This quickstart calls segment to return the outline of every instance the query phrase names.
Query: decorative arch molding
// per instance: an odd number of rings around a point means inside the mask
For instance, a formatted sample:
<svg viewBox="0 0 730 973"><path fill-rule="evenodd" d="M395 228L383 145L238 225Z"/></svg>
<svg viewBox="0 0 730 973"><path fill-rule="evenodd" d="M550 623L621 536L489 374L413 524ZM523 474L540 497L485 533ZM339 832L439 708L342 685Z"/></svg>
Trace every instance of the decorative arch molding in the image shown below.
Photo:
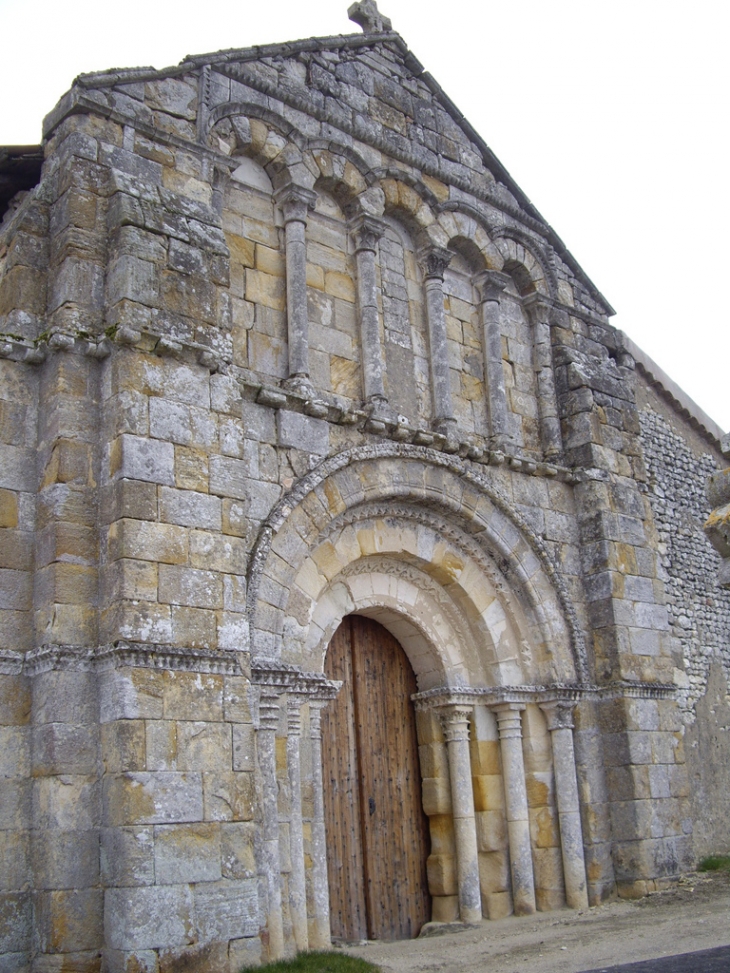
<svg viewBox="0 0 730 973"><path fill-rule="evenodd" d="M247 605L252 637L252 656L271 656L271 648L259 643L260 614L276 613L279 640L283 633L283 608L284 600L299 566L317 545L339 516L366 504L384 504L382 514L387 517L393 503L405 501L439 513L458 528L462 536L476 543L514 593L520 591L526 609L533 613L546 646L558 647L570 657L576 680L587 683L589 672L584 641L567 588L545 545L481 471L457 457L406 444L382 443L349 449L327 459L300 480L290 492L277 503L261 529L253 551L249 567ZM385 487L375 475L376 464L391 466Z"/></svg>
<svg viewBox="0 0 730 973"><path fill-rule="evenodd" d="M517 227L499 227L492 235L494 244L501 254L506 265L512 262L522 265L525 269L535 289L545 294L552 299L556 300L558 289L558 282L553 268L548 257L536 241ZM532 262L528 259L528 255L532 258Z"/></svg>
<svg viewBox="0 0 730 973"><path fill-rule="evenodd" d="M393 167L378 167L370 170L367 178L371 185L386 180L394 180L402 183L415 191L424 203L435 212L439 204L438 198L425 184L421 179L403 170Z"/></svg>

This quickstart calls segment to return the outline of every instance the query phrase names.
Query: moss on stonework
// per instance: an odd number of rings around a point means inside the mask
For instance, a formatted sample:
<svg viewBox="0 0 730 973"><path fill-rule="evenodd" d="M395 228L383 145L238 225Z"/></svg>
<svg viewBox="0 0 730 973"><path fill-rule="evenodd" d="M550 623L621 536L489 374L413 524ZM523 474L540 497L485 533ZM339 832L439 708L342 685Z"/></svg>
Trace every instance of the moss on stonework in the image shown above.
<svg viewBox="0 0 730 973"><path fill-rule="evenodd" d="M247 967L243 968L240 973L284 973L379 973L379 967L361 959L335 952L312 952L301 954L293 959L276 961L265 966Z"/></svg>
<svg viewBox="0 0 730 973"><path fill-rule="evenodd" d="M711 855L700 860L697 867L699 872L716 871L725 870L730 871L730 855Z"/></svg>

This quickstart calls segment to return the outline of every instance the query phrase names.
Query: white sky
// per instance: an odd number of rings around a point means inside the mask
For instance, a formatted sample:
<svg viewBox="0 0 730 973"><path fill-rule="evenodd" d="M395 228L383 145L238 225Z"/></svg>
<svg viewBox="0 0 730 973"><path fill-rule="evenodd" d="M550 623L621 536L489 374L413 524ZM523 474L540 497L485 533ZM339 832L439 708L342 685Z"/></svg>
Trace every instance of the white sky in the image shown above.
<svg viewBox="0 0 730 973"><path fill-rule="evenodd" d="M728 297L723 292L729 257L730 182L727 157L730 7L726 0L513 0L449 0L382 0L381 7L416 55L478 131L617 311L613 320L725 430L730 429L730 337ZM107 5L95 0L0 0L0 145L38 143L42 119L80 73L113 67L168 66L191 54L313 36L360 32L346 17L347 0L252 2L168 0L133 0Z"/></svg>

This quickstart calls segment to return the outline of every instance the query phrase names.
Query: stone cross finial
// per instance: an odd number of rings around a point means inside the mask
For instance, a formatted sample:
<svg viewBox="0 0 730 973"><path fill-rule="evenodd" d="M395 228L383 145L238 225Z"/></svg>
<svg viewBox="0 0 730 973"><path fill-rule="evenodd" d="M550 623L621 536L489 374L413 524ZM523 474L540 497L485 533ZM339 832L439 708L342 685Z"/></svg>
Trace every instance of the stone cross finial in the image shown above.
<svg viewBox="0 0 730 973"><path fill-rule="evenodd" d="M392 25L391 20L383 15L379 12L375 0L360 0L351 5L348 9L348 18L359 25L363 29L364 33L382 33L392 30Z"/></svg>

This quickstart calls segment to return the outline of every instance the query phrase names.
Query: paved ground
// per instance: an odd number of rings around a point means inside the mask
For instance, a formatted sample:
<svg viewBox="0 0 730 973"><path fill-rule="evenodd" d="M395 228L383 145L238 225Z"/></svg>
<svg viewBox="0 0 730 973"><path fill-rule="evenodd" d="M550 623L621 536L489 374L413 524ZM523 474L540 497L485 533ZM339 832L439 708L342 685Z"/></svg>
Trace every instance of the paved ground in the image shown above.
<svg viewBox="0 0 730 973"><path fill-rule="evenodd" d="M587 973L727 973L730 969L730 946L709 950L704 950L680 955L649 960L633 964L602 968Z"/></svg>
<svg viewBox="0 0 730 973"><path fill-rule="evenodd" d="M348 947L347 952L358 955L381 967L383 973L585 973L589 971L617 973L623 964L636 964L651 960L662 960L652 966L630 967L622 973L730 973L730 949L711 955L719 947L730 947L730 872L685 877L678 887L635 901L613 901L583 912L567 910L481 923L480 927L405 942L377 943ZM692 959L681 954L710 950L707 956Z"/></svg>

